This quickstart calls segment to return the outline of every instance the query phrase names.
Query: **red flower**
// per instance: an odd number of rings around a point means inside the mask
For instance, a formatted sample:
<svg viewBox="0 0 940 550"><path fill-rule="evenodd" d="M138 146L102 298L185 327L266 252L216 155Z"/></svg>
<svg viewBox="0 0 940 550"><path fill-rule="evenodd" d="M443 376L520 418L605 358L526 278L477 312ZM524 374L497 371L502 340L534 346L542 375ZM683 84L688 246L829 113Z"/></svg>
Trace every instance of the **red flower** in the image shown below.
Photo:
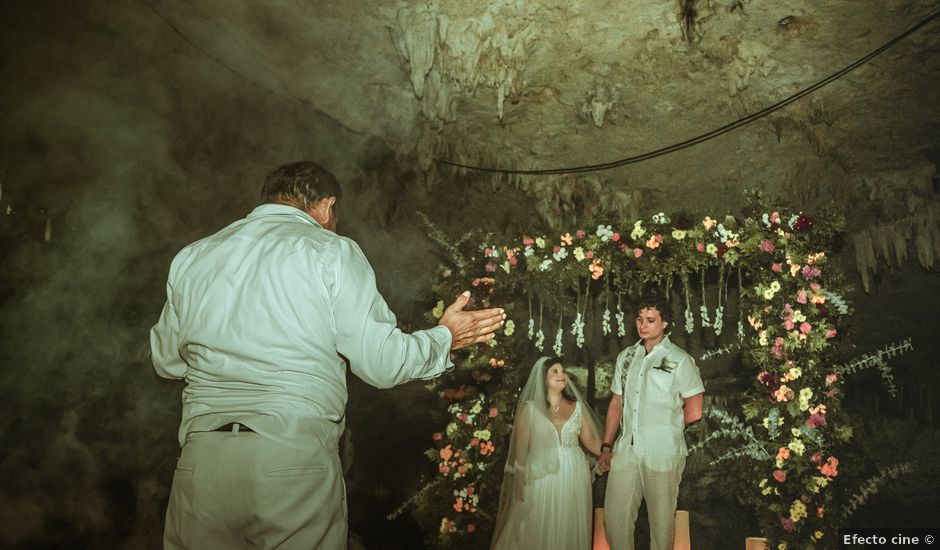
<svg viewBox="0 0 940 550"><path fill-rule="evenodd" d="M793 227L795 231L799 232L803 232L808 231L812 228L815 222L814 218L803 214L800 214L795 222Z"/></svg>
<svg viewBox="0 0 940 550"><path fill-rule="evenodd" d="M476 526L475 525L471 523L472 524L468 524L466 528L468 533L472 533L476 530Z"/></svg>

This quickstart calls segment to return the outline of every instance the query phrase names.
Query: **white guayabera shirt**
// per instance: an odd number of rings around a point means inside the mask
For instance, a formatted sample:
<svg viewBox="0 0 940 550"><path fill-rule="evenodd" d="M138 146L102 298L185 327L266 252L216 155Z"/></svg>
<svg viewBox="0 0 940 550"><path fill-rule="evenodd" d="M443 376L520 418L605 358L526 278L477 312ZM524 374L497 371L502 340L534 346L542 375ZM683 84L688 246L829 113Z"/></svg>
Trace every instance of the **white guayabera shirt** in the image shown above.
<svg viewBox="0 0 940 550"><path fill-rule="evenodd" d="M673 344L667 335L647 354L642 340L622 351L618 356L611 388L612 392L623 397L623 413L621 421L621 434L615 446L614 453L633 442L634 452L639 455L687 455L688 451L683 435L685 425L683 407L684 399L704 392L704 386L698 368L689 354Z"/></svg>
<svg viewBox="0 0 940 550"><path fill-rule="evenodd" d="M396 318L376 288L374 272L356 243L321 227L311 216L289 205L265 204L218 232L184 248L172 261L167 284L167 302L150 335L154 368L161 377L186 380L179 438L182 446L188 432L212 430L229 422L242 422L265 437L302 448L334 444L343 428L347 395L345 365L340 353L347 358L353 373L375 387L386 388L412 380L434 378L450 367L451 332L444 326L406 335L396 327Z"/></svg>

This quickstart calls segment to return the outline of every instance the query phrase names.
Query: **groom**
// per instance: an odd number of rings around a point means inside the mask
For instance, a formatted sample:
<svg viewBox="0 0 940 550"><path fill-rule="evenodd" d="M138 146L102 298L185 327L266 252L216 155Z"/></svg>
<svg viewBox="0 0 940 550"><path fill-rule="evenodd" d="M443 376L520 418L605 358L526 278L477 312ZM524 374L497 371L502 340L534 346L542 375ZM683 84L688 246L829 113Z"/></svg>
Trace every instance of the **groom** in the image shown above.
<svg viewBox="0 0 940 550"><path fill-rule="evenodd" d="M664 303L654 296L644 296L637 309L636 326L640 341L622 351L617 359L600 460L601 470L610 470L605 503L605 520L608 538L614 550L633 550L635 521L642 499L646 500L649 519L652 550L672 550L675 525L674 519L679 486L688 452L683 435L684 426L701 419L704 388L697 366L688 354L670 341L665 331L669 324L669 313ZM612 446L619 431L621 435Z"/></svg>

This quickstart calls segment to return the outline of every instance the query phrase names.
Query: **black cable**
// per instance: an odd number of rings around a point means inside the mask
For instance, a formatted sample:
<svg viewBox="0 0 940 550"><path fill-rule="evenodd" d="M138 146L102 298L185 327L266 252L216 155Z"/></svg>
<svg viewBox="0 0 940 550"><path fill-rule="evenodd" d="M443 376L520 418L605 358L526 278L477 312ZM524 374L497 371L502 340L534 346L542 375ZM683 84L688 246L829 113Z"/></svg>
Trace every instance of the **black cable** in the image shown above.
<svg viewBox="0 0 940 550"><path fill-rule="evenodd" d="M540 169L506 169L468 165L441 159L434 159L440 163L446 165L470 170L495 173L535 175L544 175L589 172L607 170L651 159L684 149L712 139L764 117L829 84L879 55L940 16L940 9L906 31L872 52L828 77L766 108L706 133L666 147L631 157L605 163L571 167Z"/></svg>

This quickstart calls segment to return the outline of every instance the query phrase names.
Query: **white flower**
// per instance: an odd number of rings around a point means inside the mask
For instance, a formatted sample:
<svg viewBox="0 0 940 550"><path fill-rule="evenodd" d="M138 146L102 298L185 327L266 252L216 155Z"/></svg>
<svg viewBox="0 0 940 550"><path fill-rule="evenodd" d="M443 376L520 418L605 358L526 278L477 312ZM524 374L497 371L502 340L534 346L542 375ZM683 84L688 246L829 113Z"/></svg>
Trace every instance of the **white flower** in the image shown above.
<svg viewBox="0 0 940 550"><path fill-rule="evenodd" d="M772 299L775 293L772 289L768 288L763 291L763 297L768 300Z"/></svg>
<svg viewBox="0 0 940 550"><path fill-rule="evenodd" d="M795 214L790 217L788 221L788 226L792 229L799 218L799 217L800 216Z"/></svg>
<svg viewBox="0 0 940 550"><path fill-rule="evenodd" d="M672 237L677 240L683 240L686 236L686 231L678 229L676 229L672 231Z"/></svg>
<svg viewBox="0 0 940 550"><path fill-rule="evenodd" d="M577 247L573 250L573 254L577 261L583 261L585 257L585 254L582 247Z"/></svg>
<svg viewBox="0 0 940 550"><path fill-rule="evenodd" d="M610 320L611 316L610 314L610 310L605 308L603 315L602 322L602 329L605 336L610 334L611 330Z"/></svg>
<svg viewBox="0 0 940 550"><path fill-rule="evenodd" d="M694 316L690 309L687 308L684 313L685 321L685 329L687 333L692 333L694 329Z"/></svg>
<svg viewBox="0 0 940 550"><path fill-rule="evenodd" d="M533 255L534 255L534 251L532 247L530 246L526 246L524 250L524 256L529 257Z"/></svg>
<svg viewBox="0 0 940 550"><path fill-rule="evenodd" d="M536 335L537 336L535 346L539 351L543 351L544 347L544 343L545 335L542 329L540 328Z"/></svg>
<svg viewBox="0 0 940 550"><path fill-rule="evenodd" d="M551 267L552 261L551 259L544 259L539 266L539 270L541 271L545 271L549 269Z"/></svg>
<svg viewBox="0 0 940 550"><path fill-rule="evenodd" d="M654 215L652 219L656 223L664 224L669 222L670 221L668 217L662 212L659 213Z"/></svg>
<svg viewBox="0 0 940 550"><path fill-rule="evenodd" d="M562 332L562 328L559 324L558 332L556 333L555 342L553 346L553 351L557 357L562 357L563 353L562 352L562 340L563 336Z"/></svg>
<svg viewBox="0 0 940 550"><path fill-rule="evenodd" d="M528 338L531 340L534 336L534 328L535 324L534 319L530 317L528 324Z"/></svg>
<svg viewBox="0 0 940 550"><path fill-rule="evenodd" d="M566 247L561 247L558 251L553 254L555 261L560 261L567 257L568 253L568 252Z"/></svg>
<svg viewBox="0 0 940 550"><path fill-rule="evenodd" d="M613 231L610 225L598 225L596 235L601 238L602 242L607 242L611 239L613 235Z"/></svg>

